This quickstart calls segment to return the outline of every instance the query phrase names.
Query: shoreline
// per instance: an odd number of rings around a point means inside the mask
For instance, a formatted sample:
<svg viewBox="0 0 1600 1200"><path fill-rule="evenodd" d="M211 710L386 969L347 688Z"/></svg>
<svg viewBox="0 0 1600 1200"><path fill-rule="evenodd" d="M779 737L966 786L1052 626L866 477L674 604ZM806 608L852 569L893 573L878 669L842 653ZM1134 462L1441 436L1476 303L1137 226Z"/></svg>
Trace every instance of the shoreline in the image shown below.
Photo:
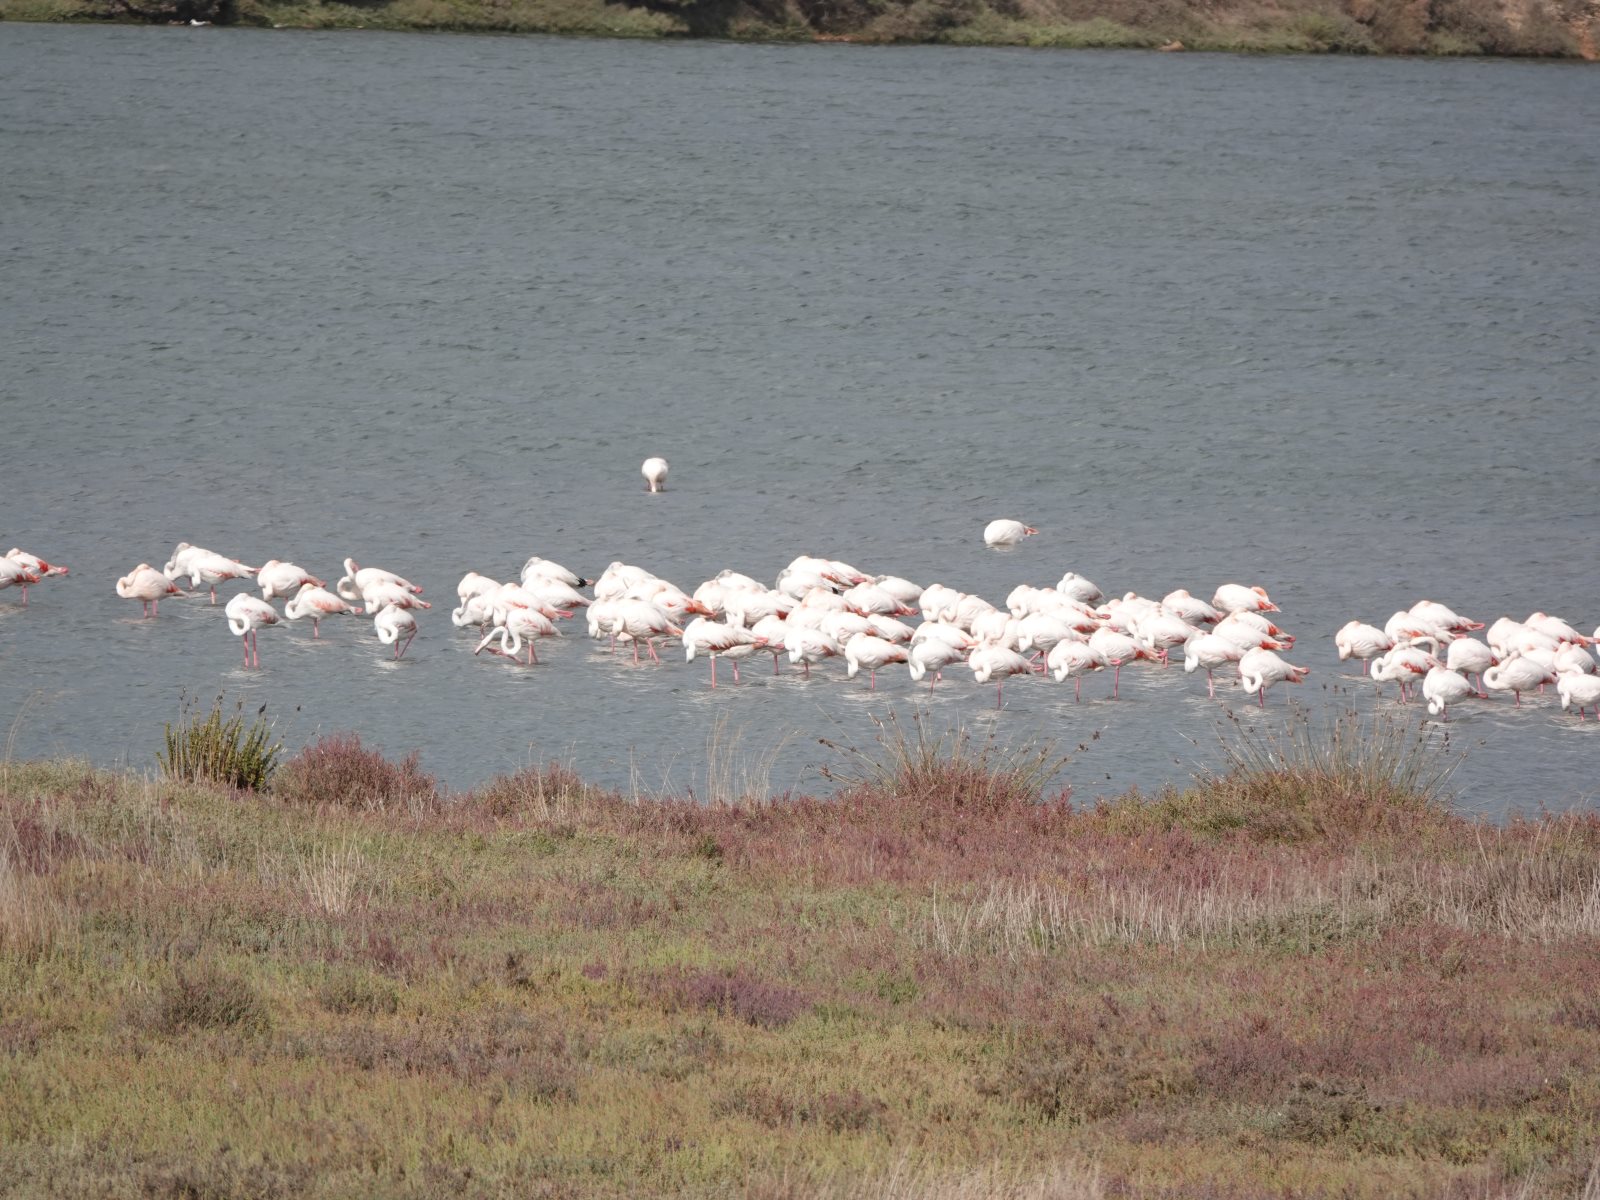
<svg viewBox="0 0 1600 1200"><path fill-rule="evenodd" d="M791 7L779 21L742 4L674 4L669 0L645 0L641 8L610 4L602 0L467 0L452 4L434 0L382 0L373 4L276 3L271 0L150 0L146 8L129 0L0 0L0 21L62 24L191 25L190 12L202 13L206 25L314 31L352 30L586 37L632 40L711 40L758 44L938 45L1054 49L1112 49L1194 53L1452 58L1469 57L1596 61L1600 14L1563 21L1541 7L1501 15L1497 24L1478 12L1471 27L1389 29L1380 10L1370 10L1362 22L1338 7L1307 0L1298 8L1275 8L1201 16L1198 9L1154 24L1118 20L1116 0L1107 0L1104 12L1076 19L1028 20L1006 15L978 0L926 0L884 7L855 27L813 27Z"/></svg>

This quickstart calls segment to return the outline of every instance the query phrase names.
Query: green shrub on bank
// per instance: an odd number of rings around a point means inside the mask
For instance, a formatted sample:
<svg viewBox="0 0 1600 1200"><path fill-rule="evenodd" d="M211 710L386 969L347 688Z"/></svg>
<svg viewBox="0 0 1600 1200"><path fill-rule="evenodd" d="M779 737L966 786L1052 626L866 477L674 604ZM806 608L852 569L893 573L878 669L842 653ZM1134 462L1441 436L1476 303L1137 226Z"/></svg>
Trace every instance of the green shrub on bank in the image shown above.
<svg viewBox="0 0 1600 1200"><path fill-rule="evenodd" d="M273 725L264 719L265 705L258 709L255 719L246 726L242 700L236 704L232 716L224 716L223 698L219 696L206 716L198 718L189 702L184 702L178 722L165 724L165 749L156 756L164 777L191 782L209 782L252 791L264 788L274 772L283 743L273 740Z"/></svg>

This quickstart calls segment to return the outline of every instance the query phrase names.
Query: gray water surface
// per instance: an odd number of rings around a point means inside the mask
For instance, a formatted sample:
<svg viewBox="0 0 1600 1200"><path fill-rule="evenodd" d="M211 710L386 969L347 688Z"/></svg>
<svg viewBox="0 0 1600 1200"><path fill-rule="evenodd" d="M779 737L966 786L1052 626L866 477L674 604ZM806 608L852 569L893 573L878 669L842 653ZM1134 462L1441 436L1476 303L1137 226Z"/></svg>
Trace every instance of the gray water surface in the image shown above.
<svg viewBox="0 0 1600 1200"><path fill-rule="evenodd" d="M1082 706L1053 681L1014 681L1004 708L959 670L930 699L893 671L874 695L834 670L808 682L751 663L743 685L710 691L702 663L636 669L580 637L544 647L533 670L475 657L446 612L466 569L510 577L535 552L591 575L620 558L692 587L725 566L769 579L802 551L987 595L1077 570L1116 593L1258 581L1270 589L1314 674L1294 699L1316 711L1375 702L1333 655L1332 631L1431 596L1485 621L1544 608L1589 629L1600 619L1596 582L1600 74L1584 65L591 41L0 25L1 539L71 565L71 578L0 596L0 715L17 756L66 753L146 768L181 693L267 702L292 744L345 728L464 787L534 760L564 758L597 782L705 793L707 739L719 720L772 790L825 787L820 737L871 744L873 717L927 703L930 725L1093 746L1065 771L1080 798L1178 780L1215 757L1219 712L1248 704L1235 687L1216 705L1181 671L1127 670L1120 703L1094 678ZM218 610L178 601L147 622L111 586L136 561L163 562L179 539L337 576L346 554L417 579L437 603L406 660L393 664L364 620L264 633L261 671L244 671ZM1462 803L1485 811L1594 804L1599 725L1561 716L1549 698L1464 706L1452 728ZM1010 553L982 547L983 524L1018 515L1044 531ZM637 466L652 453L672 461L671 491L647 496ZM1279 688L1264 720L1275 728L1290 712Z"/></svg>

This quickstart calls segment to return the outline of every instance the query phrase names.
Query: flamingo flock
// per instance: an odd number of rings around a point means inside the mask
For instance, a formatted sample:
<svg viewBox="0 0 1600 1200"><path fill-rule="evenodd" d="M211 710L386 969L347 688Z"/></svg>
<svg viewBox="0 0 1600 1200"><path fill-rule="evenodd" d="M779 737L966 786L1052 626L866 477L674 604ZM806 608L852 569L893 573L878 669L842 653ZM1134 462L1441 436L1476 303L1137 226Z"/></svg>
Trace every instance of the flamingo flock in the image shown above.
<svg viewBox="0 0 1600 1200"><path fill-rule="evenodd" d="M688 591L641 566L615 561L592 580L541 556L529 557L514 580L471 571L459 581L452 625L473 632L474 649L525 667L538 665L537 642L562 636L562 625L582 613L588 637L630 650L633 664L662 663L662 645L676 642L687 661L708 660L710 688L719 687L719 658L740 684L740 664L766 653L777 675L787 663L806 677L835 658L849 680L865 674L869 691L878 688L878 674L898 664L931 689L964 663L976 683L996 685L996 707L1003 706L1006 680L1044 677L1072 683L1079 702L1084 678L1110 671L1110 698L1119 698L1122 668L1165 669L1180 652L1185 673L1205 672L1208 696L1215 698L1217 671L1230 670L1263 708L1271 687L1302 683L1310 669L1287 661L1296 639L1274 620L1282 614L1263 587L1233 583L1218 585L1208 602L1180 587L1157 599L1130 592L1109 598L1090 580L1069 571L1053 585L1015 587L1001 605L937 582L921 586L898 576L870 573L840 560L799 555L769 585L730 568ZM1600 640L1543 611L1486 625L1426 599L1378 625L1352 619L1332 639L1340 661L1355 659L1375 685L1395 684L1402 703L1419 691L1431 714L1445 719L1456 706L1508 692L1518 707L1525 696L1554 686L1562 707L1585 721L1591 707L1600 715L1600 673L1592 647ZM422 588L394 572L346 559L334 587L293 562L269 559L259 567L189 543L179 543L162 570L143 562L115 582L117 596L141 602L143 617L158 617L160 600L208 593L213 605L220 584L245 580L261 592L235 594L224 607L225 624L241 641L245 668L260 668L259 631L310 618L314 640L324 619L370 615L377 640L401 660L418 633ZM15 548L0 560L0 589L30 587L68 570ZM1012 521L1004 533L1013 545L1035 531ZM643 473L653 491L666 476L663 463Z"/></svg>

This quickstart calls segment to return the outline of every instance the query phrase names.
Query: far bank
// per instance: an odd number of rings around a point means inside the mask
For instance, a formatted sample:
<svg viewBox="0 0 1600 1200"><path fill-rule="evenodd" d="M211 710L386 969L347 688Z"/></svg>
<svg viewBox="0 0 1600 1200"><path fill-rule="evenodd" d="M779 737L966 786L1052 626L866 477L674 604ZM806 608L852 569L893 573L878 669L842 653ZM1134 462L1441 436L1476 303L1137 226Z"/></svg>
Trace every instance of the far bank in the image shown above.
<svg viewBox="0 0 1600 1200"><path fill-rule="evenodd" d="M358 3L278 0L0 0L0 20L239 25L269 28L423 30L646 38L694 37L760 41L822 41L870 44L930 44L1065 48L1134 48L1170 51L1532 57L1594 60L1600 35L1600 7L1584 0L1223 0L1208 5L1174 0L627 0L364 0Z"/></svg>

